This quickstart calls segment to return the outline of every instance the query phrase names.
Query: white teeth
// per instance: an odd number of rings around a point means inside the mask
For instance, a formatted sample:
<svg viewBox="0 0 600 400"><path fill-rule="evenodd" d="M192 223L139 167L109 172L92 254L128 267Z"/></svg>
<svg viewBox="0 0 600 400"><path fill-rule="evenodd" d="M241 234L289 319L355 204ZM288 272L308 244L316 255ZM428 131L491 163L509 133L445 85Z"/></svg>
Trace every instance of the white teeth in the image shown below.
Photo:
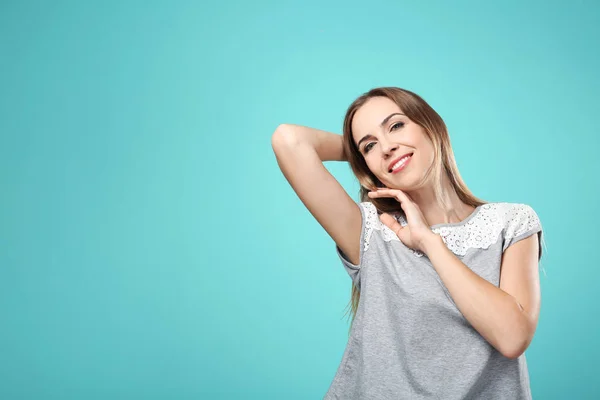
<svg viewBox="0 0 600 400"><path fill-rule="evenodd" d="M411 155L407 156L398 161L392 168L392 171L398 168L404 164L410 157L410 156Z"/></svg>

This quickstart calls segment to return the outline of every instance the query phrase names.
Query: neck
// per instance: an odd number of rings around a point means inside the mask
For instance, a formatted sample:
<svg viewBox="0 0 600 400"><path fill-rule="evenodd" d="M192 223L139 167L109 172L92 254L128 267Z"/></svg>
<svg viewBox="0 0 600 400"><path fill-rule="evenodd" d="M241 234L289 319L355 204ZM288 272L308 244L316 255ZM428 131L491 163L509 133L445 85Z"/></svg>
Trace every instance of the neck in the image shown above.
<svg viewBox="0 0 600 400"><path fill-rule="evenodd" d="M463 203L459 198L456 192L449 182L447 177L443 176L442 180L443 192L447 199L448 208L444 208L438 203L434 193L433 187L430 185L411 191L406 191L412 200L418 205L424 216L428 224L431 226L439 224L454 223L460 222L467 218L475 209L475 207Z"/></svg>

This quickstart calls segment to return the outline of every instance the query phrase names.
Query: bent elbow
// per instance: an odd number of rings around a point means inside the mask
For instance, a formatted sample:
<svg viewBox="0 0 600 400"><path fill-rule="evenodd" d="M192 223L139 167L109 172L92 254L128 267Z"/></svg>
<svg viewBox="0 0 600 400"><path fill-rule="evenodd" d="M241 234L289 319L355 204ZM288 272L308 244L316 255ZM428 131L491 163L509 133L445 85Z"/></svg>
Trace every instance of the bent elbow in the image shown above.
<svg viewBox="0 0 600 400"><path fill-rule="evenodd" d="M505 351L501 352L503 356L509 359L513 359L512 360L519 358L524 352L525 351L518 350L514 350L512 351Z"/></svg>
<svg viewBox="0 0 600 400"><path fill-rule="evenodd" d="M503 356L510 359L516 359L520 357L524 353L528 347L531 341L528 337L524 339L519 341L514 341L508 345L504 346L504 348L500 351Z"/></svg>
<svg viewBox="0 0 600 400"><path fill-rule="evenodd" d="M283 145L291 145L296 144L297 140L296 136L293 131L288 124L280 124L275 130L271 138L271 144L274 149Z"/></svg>

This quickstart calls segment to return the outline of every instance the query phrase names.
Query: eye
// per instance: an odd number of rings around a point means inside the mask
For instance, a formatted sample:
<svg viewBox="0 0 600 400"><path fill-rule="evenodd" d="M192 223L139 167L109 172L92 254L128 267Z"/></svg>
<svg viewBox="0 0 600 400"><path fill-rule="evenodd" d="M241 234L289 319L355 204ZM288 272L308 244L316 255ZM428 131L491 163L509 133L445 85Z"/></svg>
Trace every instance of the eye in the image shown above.
<svg viewBox="0 0 600 400"><path fill-rule="evenodd" d="M393 124L391 128L392 128L393 131L394 129L394 127L399 126L399 127L403 127L405 125L404 122L398 122L394 124Z"/></svg>
<svg viewBox="0 0 600 400"><path fill-rule="evenodd" d="M365 153L368 153L371 148L371 145L374 145L374 142L371 142L366 145L365 145L363 149Z"/></svg>

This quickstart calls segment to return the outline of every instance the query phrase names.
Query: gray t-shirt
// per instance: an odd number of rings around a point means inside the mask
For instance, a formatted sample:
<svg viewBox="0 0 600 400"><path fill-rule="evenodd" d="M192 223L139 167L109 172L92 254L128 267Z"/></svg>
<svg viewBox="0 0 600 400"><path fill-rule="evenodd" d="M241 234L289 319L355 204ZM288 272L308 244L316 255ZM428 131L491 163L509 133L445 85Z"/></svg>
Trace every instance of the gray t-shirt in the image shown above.
<svg viewBox="0 0 600 400"><path fill-rule="evenodd" d="M404 245L394 233L379 220L377 210L371 202L361 202L360 206L362 221L360 259L359 265L352 264L337 245L336 250L346 270L361 292L358 308L341 362L324 399L442 399L447 400L480 399L531 399L529 376L525 354L515 359L505 357L480 335L460 312L427 256ZM498 287L502 254L507 247L539 231L541 257L541 243L542 227L536 212L527 204L507 203L488 203L478 207L463 222L432 225L432 230L441 235L448 248L474 272ZM393 213L394 217L404 226L407 220L399 213Z"/></svg>

